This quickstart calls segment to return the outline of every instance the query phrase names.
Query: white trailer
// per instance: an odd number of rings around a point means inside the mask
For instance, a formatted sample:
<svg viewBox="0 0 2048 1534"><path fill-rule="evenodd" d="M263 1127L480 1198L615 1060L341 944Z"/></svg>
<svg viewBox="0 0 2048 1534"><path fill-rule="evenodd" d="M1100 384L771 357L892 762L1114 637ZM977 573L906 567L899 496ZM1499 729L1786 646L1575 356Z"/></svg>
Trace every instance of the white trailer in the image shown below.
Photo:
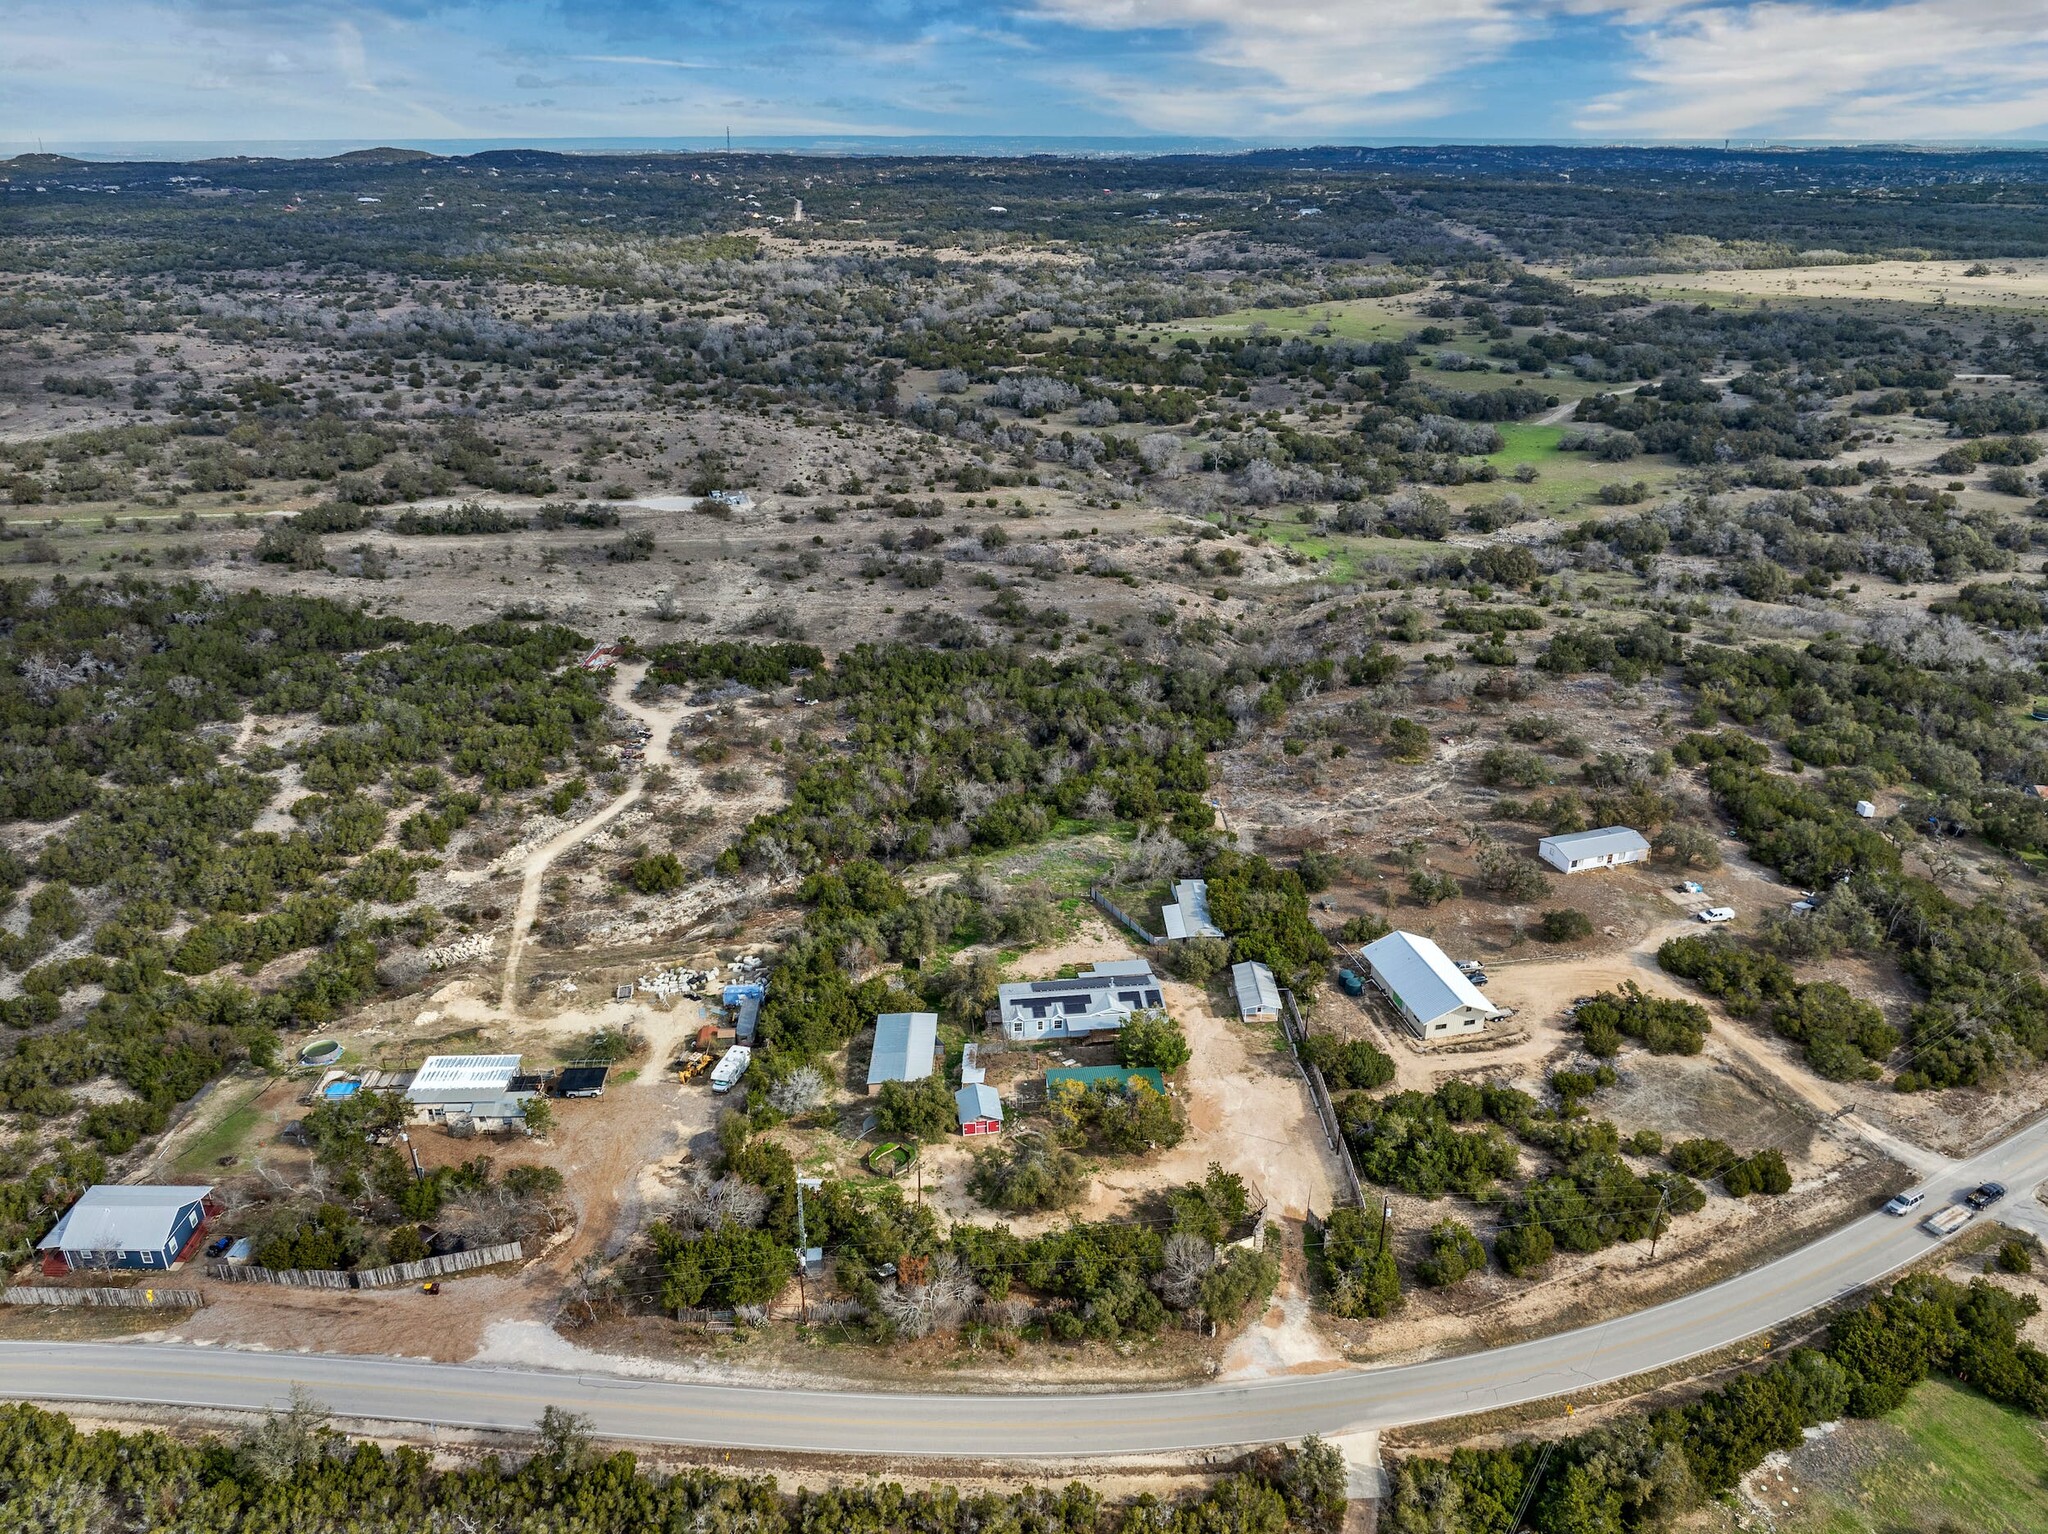
<svg viewBox="0 0 2048 1534"><path fill-rule="evenodd" d="M713 1093L722 1094L728 1092L744 1075L750 1063L752 1051L746 1045L736 1045L725 1052L711 1071L710 1082Z"/></svg>

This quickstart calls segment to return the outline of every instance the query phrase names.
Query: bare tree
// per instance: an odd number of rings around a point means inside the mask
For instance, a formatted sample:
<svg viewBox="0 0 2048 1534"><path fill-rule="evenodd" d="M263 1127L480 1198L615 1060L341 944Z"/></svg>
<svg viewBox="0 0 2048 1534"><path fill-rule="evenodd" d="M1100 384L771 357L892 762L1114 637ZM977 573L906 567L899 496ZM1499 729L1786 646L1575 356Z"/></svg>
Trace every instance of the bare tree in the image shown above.
<svg viewBox="0 0 2048 1534"><path fill-rule="evenodd" d="M966 1265L950 1252L943 1252L930 1259L924 1283L907 1286L892 1282L881 1291L879 1309L903 1334L915 1338L958 1325L978 1296L978 1289Z"/></svg>
<svg viewBox="0 0 2048 1534"><path fill-rule="evenodd" d="M1176 1232L1168 1237L1164 1245L1161 1272L1154 1278L1154 1284L1167 1304L1177 1309L1185 1309L1193 1303L1203 1280L1216 1266L1216 1253L1213 1243L1193 1232Z"/></svg>
<svg viewBox="0 0 2048 1534"><path fill-rule="evenodd" d="M770 1087L768 1098L770 1105L778 1112L793 1117L809 1111L825 1100L827 1087L824 1075L813 1066L801 1066Z"/></svg>

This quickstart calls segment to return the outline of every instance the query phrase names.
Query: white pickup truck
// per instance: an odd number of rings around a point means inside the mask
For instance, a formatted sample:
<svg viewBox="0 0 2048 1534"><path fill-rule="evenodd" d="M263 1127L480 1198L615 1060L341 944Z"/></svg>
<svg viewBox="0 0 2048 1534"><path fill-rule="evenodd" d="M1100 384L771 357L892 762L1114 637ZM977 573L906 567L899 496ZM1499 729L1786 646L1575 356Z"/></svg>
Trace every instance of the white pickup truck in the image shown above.
<svg viewBox="0 0 2048 1534"><path fill-rule="evenodd" d="M1705 907L1695 913L1696 919L1706 924L1718 924L1736 920L1737 913L1733 908L1722 906Z"/></svg>

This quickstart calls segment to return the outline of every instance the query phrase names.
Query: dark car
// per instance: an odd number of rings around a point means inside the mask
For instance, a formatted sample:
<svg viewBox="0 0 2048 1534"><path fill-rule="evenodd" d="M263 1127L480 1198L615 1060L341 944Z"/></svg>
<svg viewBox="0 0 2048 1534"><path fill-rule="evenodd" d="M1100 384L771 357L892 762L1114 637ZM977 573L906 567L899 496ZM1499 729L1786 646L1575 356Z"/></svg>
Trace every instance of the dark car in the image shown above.
<svg viewBox="0 0 2048 1534"><path fill-rule="evenodd" d="M1975 1210L1982 1211L2003 1198L2007 1190L2003 1185L1995 1182L1986 1182L1966 1196L1966 1202Z"/></svg>

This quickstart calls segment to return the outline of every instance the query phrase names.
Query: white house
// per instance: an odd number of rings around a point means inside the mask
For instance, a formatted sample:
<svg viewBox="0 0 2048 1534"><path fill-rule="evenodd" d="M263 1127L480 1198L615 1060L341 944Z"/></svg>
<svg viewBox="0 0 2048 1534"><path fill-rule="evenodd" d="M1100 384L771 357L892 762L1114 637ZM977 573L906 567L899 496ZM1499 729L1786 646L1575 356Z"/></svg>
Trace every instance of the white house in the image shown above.
<svg viewBox="0 0 2048 1534"><path fill-rule="evenodd" d="M1276 980L1268 966L1255 961L1240 962L1232 967L1232 982L1242 1022L1276 1023L1280 1019L1281 999Z"/></svg>
<svg viewBox="0 0 2048 1534"><path fill-rule="evenodd" d="M1615 826L1543 838L1539 843L1539 853L1542 859L1567 874L1607 868L1649 860L1650 844L1640 833L1628 827Z"/></svg>
<svg viewBox="0 0 2048 1534"><path fill-rule="evenodd" d="M405 1100L418 1116L434 1122L470 1121L478 1128L506 1127L524 1122L524 1102L539 1094L536 1087L518 1080L521 1056L515 1054L433 1056L425 1060L405 1089Z"/></svg>
<svg viewBox="0 0 2048 1534"><path fill-rule="evenodd" d="M1212 919L1209 911L1206 880L1182 880L1174 885L1175 902L1162 907L1161 915L1167 939L1173 941L1195 938L1221 938L1225 935Z"/></svg>
<svg viewBox="0 0 2048 1534"><path fill-rule="evenodd" d="M1398 930L1365 947L1360 953L1374 984L1393 1005L1413 1033L1427 1039L1478 1033L1501 1014L1429 939Z"/></svg>
<svg viewBox="0 0 2048 1534"><path fill-rule="evenodd" d="M1097 964L1075 977L1005 983L998 988L998 1016L1006 1038L1029 1042L1047 1038L1085 1037L1094 1033L1117 1031L1135 1013L1164 1007L1162 991L1146 960L1128 960Z"/></svg>

